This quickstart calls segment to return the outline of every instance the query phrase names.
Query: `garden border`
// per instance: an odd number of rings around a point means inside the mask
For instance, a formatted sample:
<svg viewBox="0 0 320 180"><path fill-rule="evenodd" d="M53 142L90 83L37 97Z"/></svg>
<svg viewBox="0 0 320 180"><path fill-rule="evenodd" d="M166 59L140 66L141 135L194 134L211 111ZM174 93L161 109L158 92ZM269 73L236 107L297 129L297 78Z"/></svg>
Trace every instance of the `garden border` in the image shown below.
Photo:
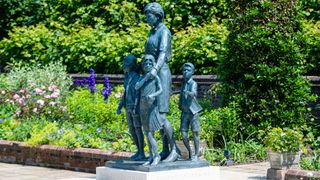
<svg viewBox="0 0 320 180"><path fill-rule="evenodd" d="M41 145L33 147L29 146L22 142L12 141L0 140L0 162L9 163L37 166L48 167L63 169L86 172L92 173L96 173L96 167L100 166L104 166L106 161L114 160L122 158L130 157L133 153L123 152L113 152L96 149L84 148L68 148L49 145Z"/></svg>

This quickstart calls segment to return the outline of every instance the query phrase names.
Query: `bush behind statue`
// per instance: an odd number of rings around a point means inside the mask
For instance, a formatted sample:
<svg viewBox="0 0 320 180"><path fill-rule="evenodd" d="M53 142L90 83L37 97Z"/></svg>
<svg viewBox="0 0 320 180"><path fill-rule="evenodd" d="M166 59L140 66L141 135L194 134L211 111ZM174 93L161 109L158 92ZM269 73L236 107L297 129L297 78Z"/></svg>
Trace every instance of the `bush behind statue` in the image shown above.
<svg viewBox="0 0 320 180"><path fill-rule="evenodd" d="M280 1L268 2L263 1L247 2L229 1L228 7L231 18L228 25L230 32L226 44L227 46L224 58L222 59L219 67L222 83L222 91L224 105L234 101L240 106L238 113L244 127L246 127L246 135L250 134L258 129L267 129L271 127L291 127L304 125L307 121L311 120L309 115L310 111L306 105L316 98L310 94L310 84L302 76L306 71L304 57L298 45L300 40L298 34L299 32L298 19L297 1Z"/></svg>

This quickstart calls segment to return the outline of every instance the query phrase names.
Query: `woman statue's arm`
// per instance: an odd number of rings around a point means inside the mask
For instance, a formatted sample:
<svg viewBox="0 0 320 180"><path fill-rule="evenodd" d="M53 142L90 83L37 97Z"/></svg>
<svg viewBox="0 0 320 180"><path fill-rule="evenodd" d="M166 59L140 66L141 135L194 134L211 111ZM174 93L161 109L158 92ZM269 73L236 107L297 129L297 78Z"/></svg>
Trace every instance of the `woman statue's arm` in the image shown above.
<svg viewBox="0 0 320 180"><path fill-rule="evenodd" d="M164 30L161 36L160 44L159 49L159 53L156 65L154 67L151 72L151 73L154 77L160 69L161 69L164 64L166 60L166 56L167 52L171 50L171 33L166 30Z"/></svg>

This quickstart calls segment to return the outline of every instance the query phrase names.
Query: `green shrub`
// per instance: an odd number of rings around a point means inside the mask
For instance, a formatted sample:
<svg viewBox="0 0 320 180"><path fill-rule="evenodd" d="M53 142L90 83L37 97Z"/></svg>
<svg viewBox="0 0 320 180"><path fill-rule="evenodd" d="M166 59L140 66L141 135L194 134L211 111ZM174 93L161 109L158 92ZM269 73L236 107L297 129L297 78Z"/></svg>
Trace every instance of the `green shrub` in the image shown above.
<svg viewBox="0 0 320 180"><path fill-rule="evenodd" d="M41 24L34 26L14 28L14 33L9 33L9 39L5 39L0 42L0 57L5 65L7 65L7 69L17 64L32 66L33 65L41 64L45 65L51 62L62 61L67 67L67 71L71 73L78 72L86 72L90 67L101 73L122 73L121 70L122 60L124 56L130 53L140 57L143 52L143 45L145 41L149 27L142 23L138 26L121 32L115 30L107 33L102 28L83 27L79 26L69 29L58 29L52 30ZM56 22L51 23L58 27L61 25Z"/></svg>
<svg viewBox="0 0 320 180"><path fill-rule="evenodd" d="M268 148L273 152L296 152L300 151L303 145L303 135L300 131L288 128L280 129L282 128L272 128L272 129L266 132L267 133L263 140L264 144ZM262 130L261 133L263 133Z"/></svg>
<svg viewBox="0 0 320 180"><path fill-rule="evenodd" d="M303 48L304 54L306 54L306 58L308 70L308 75L319 75L318 73L320 69L320 62L319 64L320 55L319 51L320 47L320 21L315 22L313 21L303 21L302 25L303 29L302 33L304 41Z"/></svg>
<svg viewBox="0 0 320 180"><path fill-rule="evenodd" d="M298 20L299 22L297 1L292 1L279 0L275 1L228 1L230 20L228 23L228 28L230 32L226 44L226 50L219 67L219 71L222 84L222 93L224 106L233 101L239 105L238 114L245 131L246 136L260 129L265 129L271 127L291 127L304 125L309 119L310 110L306 105L316 98L310 94L310 84L302 76L306 71L304 57L300 50L299 44L300 40L298 35L299 31Z"/></svg>
<svg viewBox="0 0 320 180"><path fill-rule="evenodd" d="M262 161L266 160L267 156L265 149L265 147L257 142L251 139L247 140L242 140L238 142L230 141L225 143L225 144L224 148L207 148L205 154L205 159L209 161L212 164L225 165L226 158L224 156L224 150L229 150L230 154L230 158L235 164L239 164Z"/></svg>
<svg viewBox="0 0 320 180"><path fill-rule="evenodd" d="M314 151L312 155L308 156L302 157L300 161L299 160L299 165L302 169L306 170L319 171L320 169L320 152L319 150L315 150L317 151Z"/></svg>
<svg viewBox="0 0 320 180"><path fill-rule="evenodd" d="M181 66L186 62L191 62L195 65L196 69L196 74L216 74L217 70L216 70L218 63L218 55L223 48L223 44L226 38L227 34L226 27L221 24L219 24L217 20L213 19L211 21L201 27L189 27L176 33L173 37L173 48L172 57L169 62L173 74L181 74Z"/></svg>

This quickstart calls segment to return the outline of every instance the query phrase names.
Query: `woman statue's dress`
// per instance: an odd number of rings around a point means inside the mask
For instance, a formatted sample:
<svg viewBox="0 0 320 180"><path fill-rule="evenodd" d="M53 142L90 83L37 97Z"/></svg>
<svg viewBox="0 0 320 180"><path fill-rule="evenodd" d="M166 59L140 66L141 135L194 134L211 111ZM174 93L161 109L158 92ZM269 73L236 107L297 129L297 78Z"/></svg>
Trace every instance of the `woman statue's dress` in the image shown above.
<svg viewBox="0 0 320 180"><path fill-rule="evenodd" d="M150 54L154 56L156 61L155 69L156 68L157 69L159 78L160 78L163 91L162 92L158 97L157 95L157 103L159 110L160 113L164 113L169 112L169 105L171 90L172 79L171 72L167 63L170 57L171 53L171 33L163 23L159 23L158 26L151 29L146 42L145 45L145 54ZM163 58L158 59L161 55L161 53Z"/></svg>

